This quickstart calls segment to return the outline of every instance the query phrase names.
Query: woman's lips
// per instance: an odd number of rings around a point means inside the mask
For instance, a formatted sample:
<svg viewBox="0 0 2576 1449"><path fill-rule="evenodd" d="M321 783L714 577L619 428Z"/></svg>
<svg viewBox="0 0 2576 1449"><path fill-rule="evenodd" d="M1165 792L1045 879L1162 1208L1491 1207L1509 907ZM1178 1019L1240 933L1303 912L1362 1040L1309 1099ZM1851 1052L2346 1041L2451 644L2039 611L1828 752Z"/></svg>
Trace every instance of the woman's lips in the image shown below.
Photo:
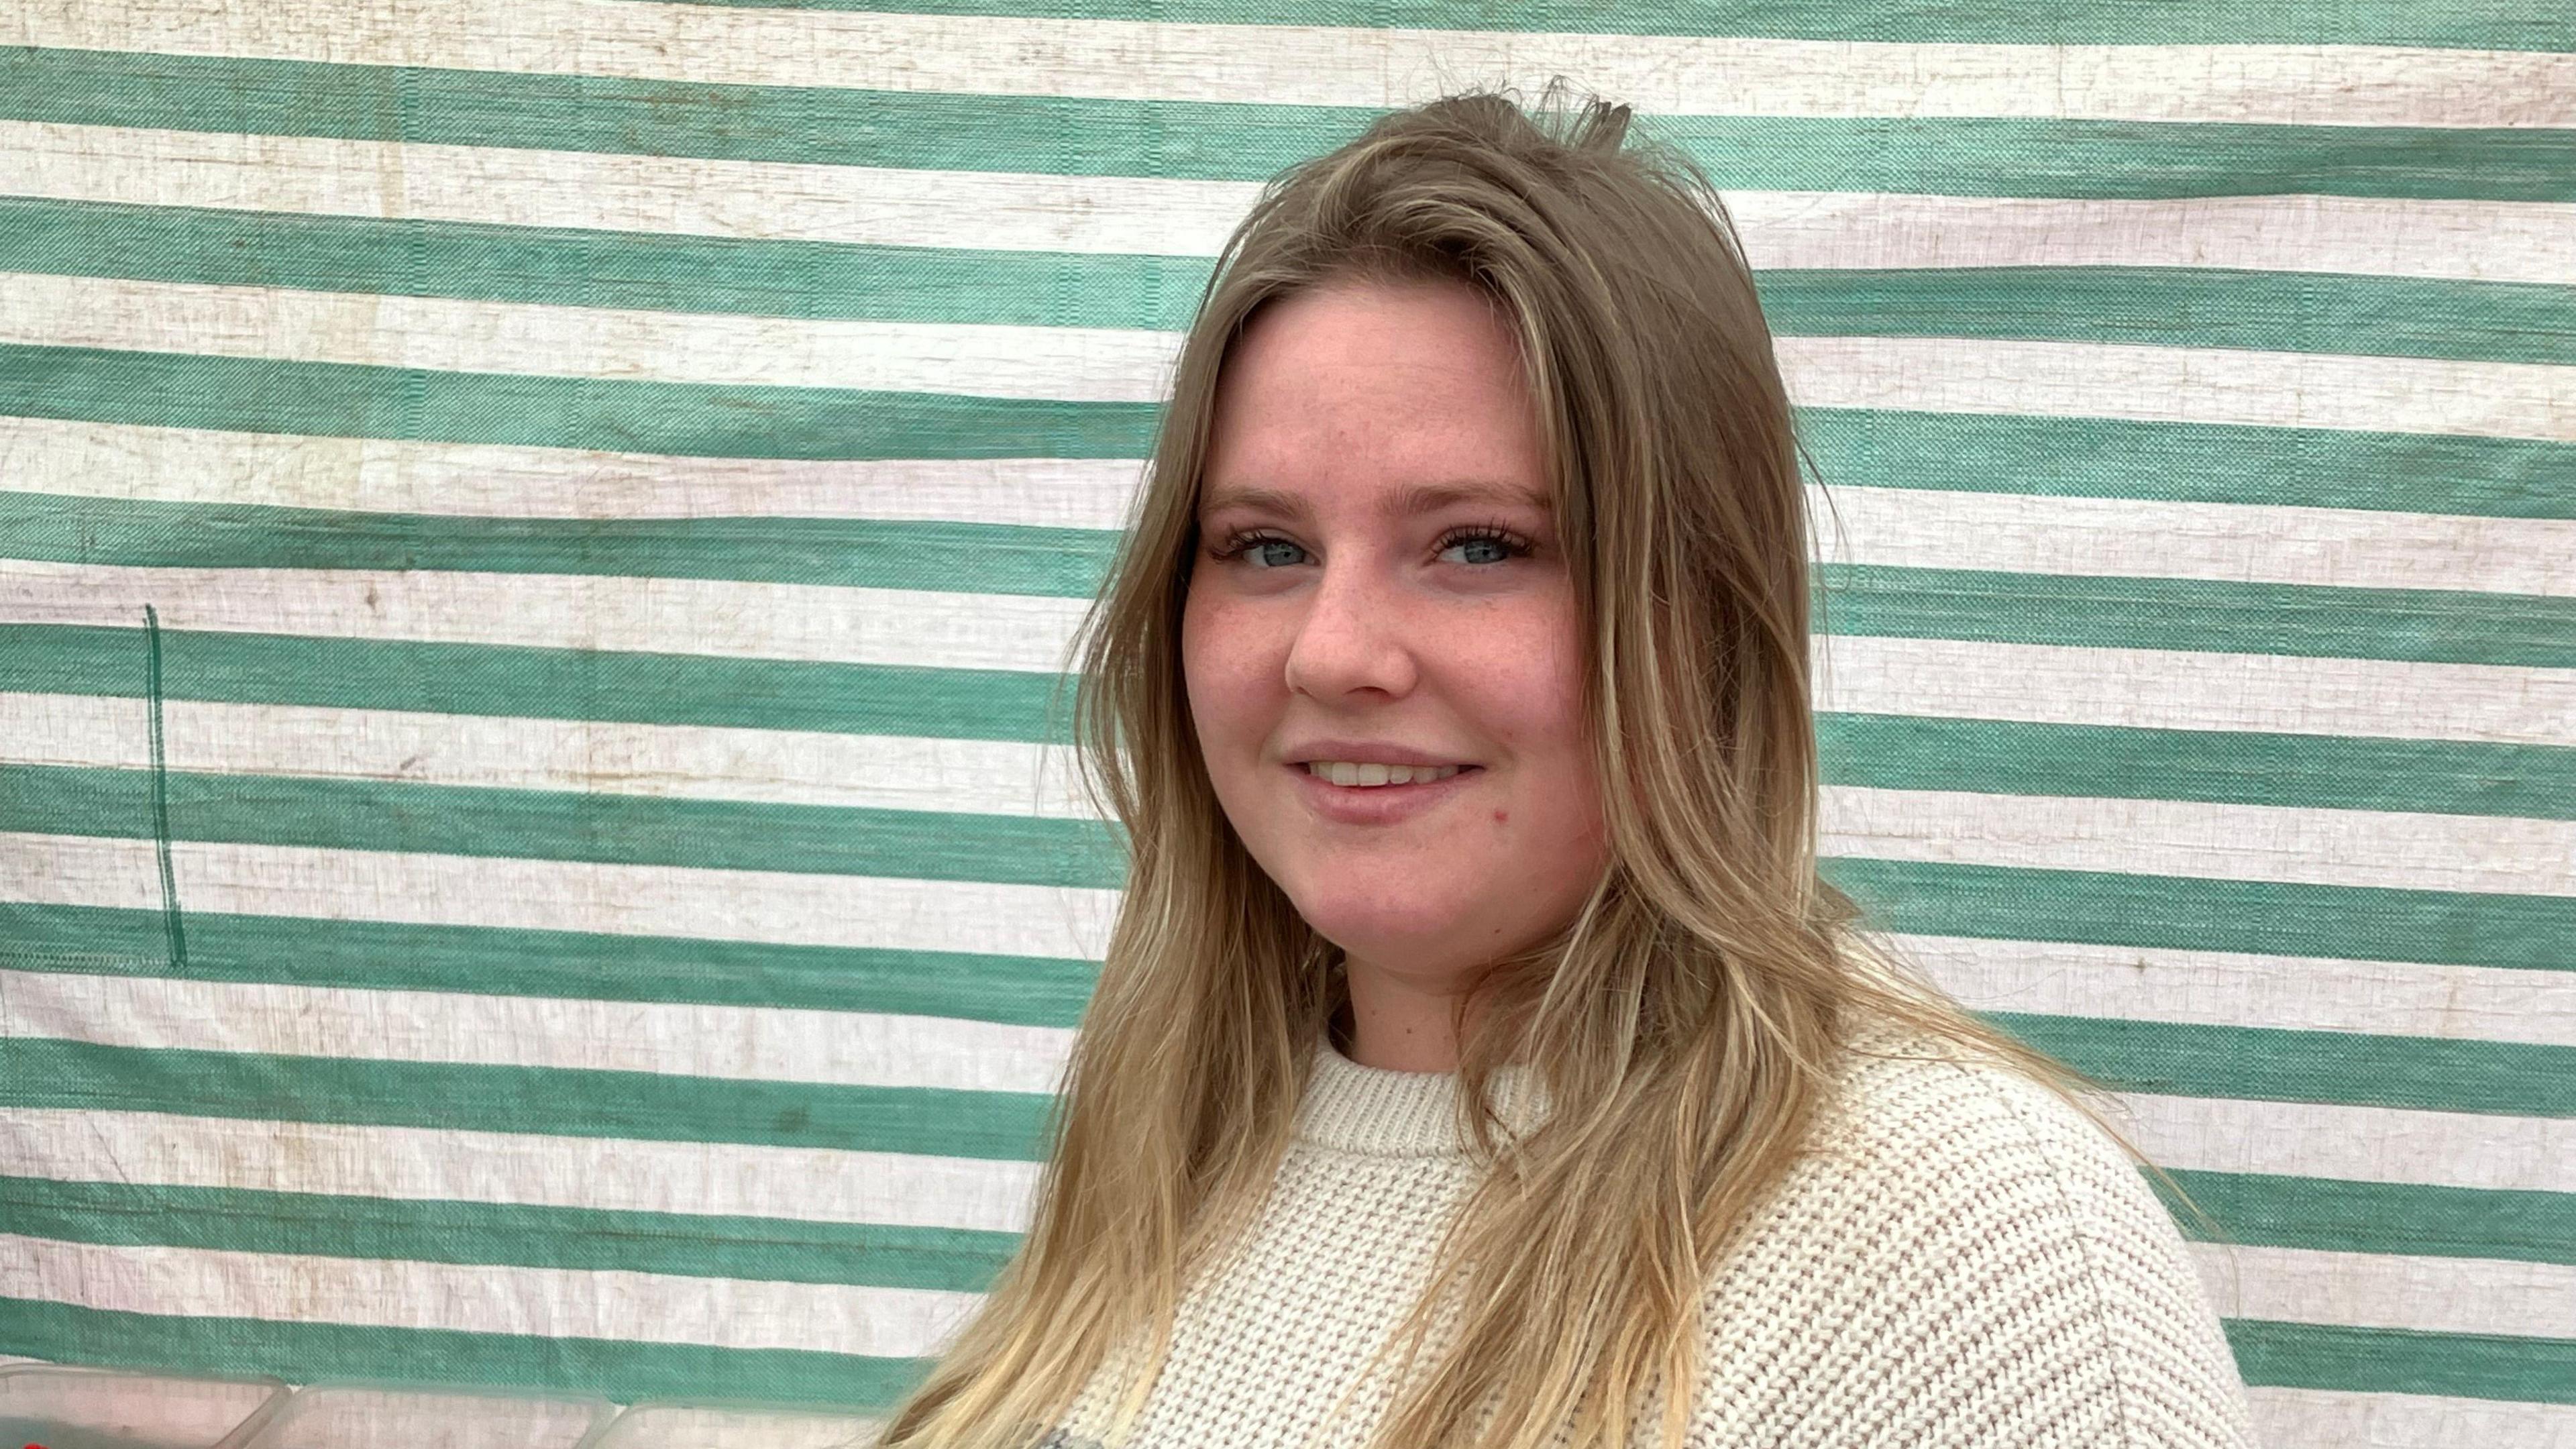
<svg viewBox="0 0 2576 1449"><path fill-rule="evenodd" d="M1381 825L1397 823L1431 810L1482 778L1483 766L1462 766L1457 773L1438 780L1371 786L1339 786L1309 772L1302 763L1282 766L1293 774L1302 799L1320 816L1340 824Z"/></svg>

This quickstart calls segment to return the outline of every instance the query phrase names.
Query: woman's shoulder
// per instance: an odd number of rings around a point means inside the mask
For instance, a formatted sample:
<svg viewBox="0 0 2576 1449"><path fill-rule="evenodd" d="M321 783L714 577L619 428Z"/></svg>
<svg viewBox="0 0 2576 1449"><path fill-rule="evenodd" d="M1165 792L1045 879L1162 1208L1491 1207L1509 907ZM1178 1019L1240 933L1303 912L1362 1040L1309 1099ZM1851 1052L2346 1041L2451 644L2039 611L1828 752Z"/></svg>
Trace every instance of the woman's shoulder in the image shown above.
<svg viewBox="0 0 2576 1449"><path fill-rule="evenodd" d="M1804 1157L1781 1185L1707 1294L1711 1363L1695 1445L1748 1444L2091 1445L2245 1446L2251 1435L2242 1383L2187 1243L2127 1152L2083 1110L2000 1058L1904 1028L1880 1025L1854 1035Z"/></svg>
<svg viewBox="0 0 2576 1449"><path fill-rule="evenodd" d="M1810 1155L1933 1195L1964 1195L1991 1184L1990 1178L2046 1163L2057 1175L2087 1178L2103 1175L2145 1191L2132 1158L2102 1126L2067 1098L2010 1062L1967 1044L1896 1023L1872 1022L1854 1030L1836 1066L1836 1093L1817 1117Z"/></svg>

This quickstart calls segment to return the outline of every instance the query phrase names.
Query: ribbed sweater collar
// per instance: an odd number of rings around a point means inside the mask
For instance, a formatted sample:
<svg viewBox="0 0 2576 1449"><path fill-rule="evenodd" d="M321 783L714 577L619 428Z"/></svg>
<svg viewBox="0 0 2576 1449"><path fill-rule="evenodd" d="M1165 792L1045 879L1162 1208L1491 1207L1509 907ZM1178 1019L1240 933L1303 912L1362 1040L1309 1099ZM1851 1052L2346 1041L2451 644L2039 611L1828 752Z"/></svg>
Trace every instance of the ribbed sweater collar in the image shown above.
<svg viewBox="0 0 2576 1449"><path fill-rule="evenodd" d="M1302 1142L1328 1149L1377 1156L1417 1157L1465 1155L1470 1144L1457 1127L1458 1075L1454 1072L1411 1072L1365 1066L1342 1054L1325 1035L1317 1038L1314 1069L1300 1104L1295 1136ZM1544 1087L1524 1064L1503 1066L1493 1079L1493 1097L1505 1122L1524 1127L1534 1121L1544 1101Z"/></svg>

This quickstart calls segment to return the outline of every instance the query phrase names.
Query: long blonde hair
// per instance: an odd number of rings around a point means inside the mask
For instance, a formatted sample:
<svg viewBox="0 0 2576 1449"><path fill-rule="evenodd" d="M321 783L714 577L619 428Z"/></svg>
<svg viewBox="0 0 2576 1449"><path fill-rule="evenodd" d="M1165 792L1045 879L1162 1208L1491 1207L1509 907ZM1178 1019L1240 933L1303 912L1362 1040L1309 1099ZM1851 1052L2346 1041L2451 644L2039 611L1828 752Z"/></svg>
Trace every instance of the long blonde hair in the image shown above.
<svg viewBox="0 0 2576 1449"><path fill-rule="evenodd" d="M1811 710L1809 518L1793 421L1751 275L1716 190L1686 155L1627 136L1629 108L1593 99L1569 114L1553 82L1536 114L1477 90L1381 116L1361 137L1276 177L1228 241L1183 344L1140 501L1081 640L1073 725L1090 788L1124 828L1133 856L1124 897L1058 1096L1029 1232L926 1380L889 1417L879 1444L933 1449L1025 1449L1124 1343L1149 1340L1120 1400L1112 1439L1131 1426L1164 1359L1185 1286L1241 1240L1281 1161L1317 1043L1345 992L1338 956L1254 863L1224 817L1199 757L1186 705L1178 632L1219 373L1232 341L1262 303L1329 281L1455 280L1496 300L1515 329L1551 469L1556 519L1589 640L1584 706L1593 725L1612 865L1560 937L1492 966L1458 1007L1461 1126L1487 1170L1442 1240L1432 1284L1399 1330L1409 1376L1442 1301L1455 1333L1422 1382L1385 1414L1371 1443L1391 1449L1627 1446L1641 1395L1661 1385L1663 1443L1676 1445L1701 1366L1698 1302L1739 1232L1794 1163L1864 1015L1909 1025L2046 1082L2139 1156L2076 1092L2101 1085L1975 1018L1901 960L1815 867L1820 784ZM1535 1063L1549 1109L1535 1130L1506 1143L1486 1092L1498 1066Z"/></svg>

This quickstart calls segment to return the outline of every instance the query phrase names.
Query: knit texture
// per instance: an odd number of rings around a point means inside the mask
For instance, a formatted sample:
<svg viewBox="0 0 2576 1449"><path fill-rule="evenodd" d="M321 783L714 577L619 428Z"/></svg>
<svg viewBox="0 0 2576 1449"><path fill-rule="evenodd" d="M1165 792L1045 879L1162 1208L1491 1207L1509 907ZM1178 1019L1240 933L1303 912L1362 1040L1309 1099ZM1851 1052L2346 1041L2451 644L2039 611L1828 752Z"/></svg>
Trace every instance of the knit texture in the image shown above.
<svg viewBox="0 0 2576 1449"><path fill-rule="evenodd" d="M1705 1449L2238 1449L2254 1443L2244 1385L2175 1222L2120 1147L2062 1099L2016 1072L1888 1026L1870 1026L1853 1045L1902 1059L1849 1054L1808 1151L1702 1298L1709 1371L1694 1400L1688 1446ZM1324 1043L1299 1112L1296 1135L1245 1247L1194 1286L1181 1305L1170 1357L1125 1445L1132 1449L1292 1449L1306 1438L1426 1285L1437 1234L1466 1198L1479 1170L1454 1126L1455 1075L1388 1071L1355 1063ZM1113 1359L1042 1442L1049 1449L1101 1449L1119 1383ZM1356 1447L1393 1402L1391 1363L1372 1371L1321 1446ZM1522 1069L1507 1068L1497 1084L1507 1121L1544 1113L1543 1091ZM1650 1398L1637 1445L1651 1444L1660 1406Z"/></svg>

